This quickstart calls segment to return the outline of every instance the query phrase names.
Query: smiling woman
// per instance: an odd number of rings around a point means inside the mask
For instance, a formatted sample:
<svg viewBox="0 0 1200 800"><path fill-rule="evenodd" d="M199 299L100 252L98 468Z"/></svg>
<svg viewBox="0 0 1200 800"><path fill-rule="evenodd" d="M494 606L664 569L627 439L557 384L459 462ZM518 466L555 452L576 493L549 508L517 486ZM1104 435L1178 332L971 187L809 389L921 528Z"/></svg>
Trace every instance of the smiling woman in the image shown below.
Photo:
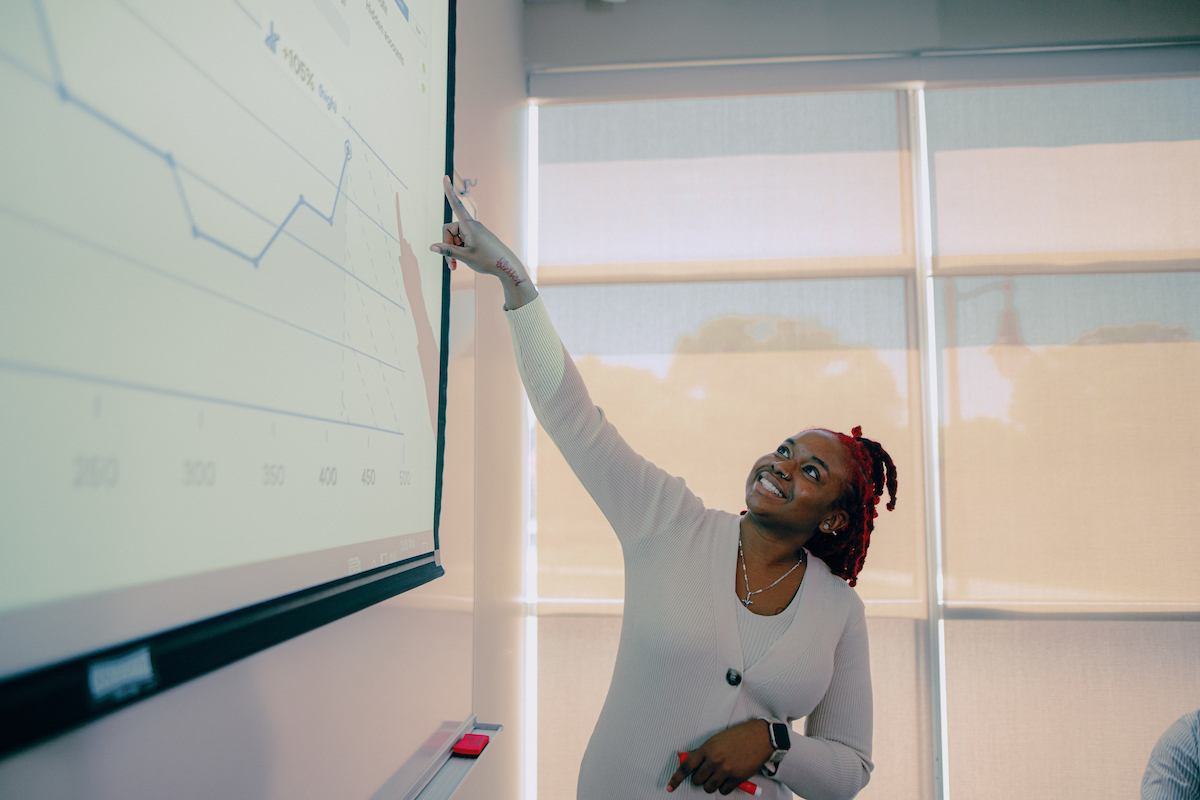
<svg viewBox="0 0 1200 800"><path fill-rule="evenodd" d="M813 428L785 441L774 453L758 459L748 478L746 496L747 512L742 524L743 541L749 531L761 542L774 539L791 548L802 547L820 557L833 572L855 586L864 562L877 514L876 507L886 484L889 495L888 510L894 510L897 485L895 467L889 454L876 442L862 437L861 427L855 427L851 435ZM806 530L810 532L803 540L797 540ZM819 521L812 518L814 513L821 515Z"/></svg>
<svg viewBox="0 0 1200 800"><path fill-rule="evenodd" d="M729 793L754 776L766 797L851 798L867 783L871 772L872 702L864 606L851 585L861 568L884 486L895 501L895 468L886 452L855 429L850 437L818 428L800 433L754 463L744 489L747 509L741 516L708 508L684 483L636 454L591 400L527 272L515 254L468 214L447 182L447 196L458 218L430 249L501 281L519 369L535 414L615 530L623 551L626 577L625 612L612 684L581 765L578 798L648 798L666 791ZM791 721L807 717L804 736L789 736Z"/></svg>

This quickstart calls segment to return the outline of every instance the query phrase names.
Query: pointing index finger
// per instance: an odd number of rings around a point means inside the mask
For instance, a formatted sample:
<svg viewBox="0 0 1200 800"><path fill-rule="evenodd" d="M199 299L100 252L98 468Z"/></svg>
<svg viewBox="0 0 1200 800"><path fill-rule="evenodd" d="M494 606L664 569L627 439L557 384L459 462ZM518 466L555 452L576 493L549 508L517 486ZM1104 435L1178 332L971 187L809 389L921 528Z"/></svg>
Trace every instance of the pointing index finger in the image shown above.
<svg viewBox="0 0 1200 800"><path fill-rule="evenodd" d="M454 188L451 177L447 175L443 179L443 186L445 195L459 221L473 220L473 218L462 203Z"/></svg>

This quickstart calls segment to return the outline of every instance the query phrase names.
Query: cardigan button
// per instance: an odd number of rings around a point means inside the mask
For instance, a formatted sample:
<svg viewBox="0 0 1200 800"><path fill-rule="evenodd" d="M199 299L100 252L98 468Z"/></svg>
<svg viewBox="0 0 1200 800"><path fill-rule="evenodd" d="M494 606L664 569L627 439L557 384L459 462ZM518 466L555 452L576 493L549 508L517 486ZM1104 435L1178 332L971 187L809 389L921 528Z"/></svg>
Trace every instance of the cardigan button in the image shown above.
<svg viewBox="0 0 1200 800"><path fill-rule="evenodd" d="M742 675L736 669L730 668L727 672L725 677L728 684L732 686L738 686L742 680Z"/></svg>

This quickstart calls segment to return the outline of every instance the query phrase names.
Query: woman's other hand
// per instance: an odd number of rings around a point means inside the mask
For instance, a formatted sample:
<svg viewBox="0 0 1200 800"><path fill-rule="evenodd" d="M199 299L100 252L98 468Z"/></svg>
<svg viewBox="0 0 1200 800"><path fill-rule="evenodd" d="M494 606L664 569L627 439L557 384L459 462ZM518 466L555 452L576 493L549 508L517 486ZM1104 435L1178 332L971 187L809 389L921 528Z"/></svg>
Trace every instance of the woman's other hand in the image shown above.
<svg viewBox="0 0 1200 800"><path fill-rule="evenodd" d="M443 242L430 245L430 250L445 257L451 269L455 269L460 261L478 273L497 276L504 289L507 309L512 310L521 307L537 297L537 291L525 267L512 251L482 224L472 218L454 190L450 178L446 175L443 180L443 190L458 221L443 225Z"/></svg>
<svg viewBox="0 0 1200 800"><path fill-rule="evenodd" d="M690 753L670 779L667 791L672 791L689 776L694 785L703 787L706 792L711 794L718 791L724 795L730 794L744 781L755 775L773 753L767 721L759 719L747 721L726 729L712 736L698 748Z"/></svg>

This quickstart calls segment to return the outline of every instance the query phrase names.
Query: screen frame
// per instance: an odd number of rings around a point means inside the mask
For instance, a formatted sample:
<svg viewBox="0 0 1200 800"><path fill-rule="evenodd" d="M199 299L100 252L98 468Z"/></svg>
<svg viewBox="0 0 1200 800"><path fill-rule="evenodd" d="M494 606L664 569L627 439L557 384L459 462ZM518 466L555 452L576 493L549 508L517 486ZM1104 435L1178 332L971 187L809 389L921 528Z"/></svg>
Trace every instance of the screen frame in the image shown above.
<svg viewBox="0 0 1200 800"><path fill-rule="evenodd" d="M449 351L450 272L442 269L438 419L434 494L433 551L171 629L94 651L0 680L0 759L256 653L425 584L445 574L440 557L440 515L442 499ZM444 173L453 176L456 38L456 0L448 0L446 127ZM444 223L452 221L450 203L443 201Z"/></svg>

